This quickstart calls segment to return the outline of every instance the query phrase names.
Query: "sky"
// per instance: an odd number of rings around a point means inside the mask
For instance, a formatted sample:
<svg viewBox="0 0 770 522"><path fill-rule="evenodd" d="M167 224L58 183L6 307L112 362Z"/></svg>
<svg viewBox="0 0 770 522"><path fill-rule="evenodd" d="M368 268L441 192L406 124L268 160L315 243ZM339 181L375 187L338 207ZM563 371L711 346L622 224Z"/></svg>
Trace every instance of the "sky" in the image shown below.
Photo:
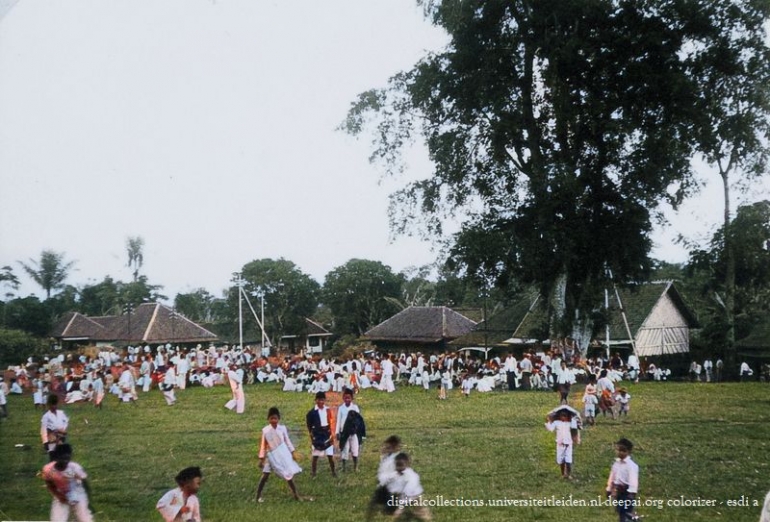
<svg viewBox="0 0 770 522"><path fill-rule="evenodd" d="M426 22L414 0L131 0L0 0L0 266L11 265L22 284L16 295L44 294L23 272L18 261L36 260L45 248L61 252L76 263L67 283L79 286L100 282L106 275L128 282L126 238L140 236L145 240L143 273L169 297L201 287L218 296L245 262L265 258L287 258L320 283L328 272L353 258L379 260L397 271L434 262L438 254L430 243L407 237L393 237L387 224L388 194L399 186L398 180L382 179L380 169L368 163L370 136L357 140L336 129L359 92L385 85L389 76L411 67L421 56L446 44L446 35ZM656 230L654 256L674 263L686 260L686 250L672 241L678 232L700 241L710 236L722 215L722 193L717 174L702 168L703 192L676 213L668 212L670 226ZM432 168L420 146L409 154L409 176L425 176ZM754 200L770 197L766 180L740 199Z"/></svg>

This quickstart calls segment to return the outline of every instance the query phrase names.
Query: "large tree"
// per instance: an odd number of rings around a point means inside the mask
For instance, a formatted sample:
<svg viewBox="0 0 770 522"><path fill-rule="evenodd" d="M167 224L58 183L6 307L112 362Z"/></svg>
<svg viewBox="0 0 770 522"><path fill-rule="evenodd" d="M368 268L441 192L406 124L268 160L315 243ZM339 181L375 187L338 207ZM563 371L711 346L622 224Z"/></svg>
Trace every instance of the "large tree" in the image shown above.
<svg viewBox="0 0 770 522"><path fill-rule="evenodd" d="M401 307L393 303L402 297L403 276L394 273L390 267L380 262L360 259L351 259L347 263L332 270L326 275L323 288L323 302L331 309L334 320L335 333L361 335L369 329L395 314Z"/></svg>
<svg viewBox="0 0 770 522"><path fill-rule="evenodd" d="M743 12L739 18L734 15L735 5L731 2L709 2L706 7L709 18L713 21L711 34L704 35L705 43L688 49L687 59L704 85L699 103L697 135L698 150L719 175L723 188L724 201L722 230L731 230L731 190L736 182L739 189L746 188L748 182L766 174L770 148L770 47L767 43L770 36L755 20L767 17L770 10L770 1L752 3L753 10ZM724 316L720 322L726 323L727 330L723 345L726 365L732 372L737 366L735 347L736 280L737 252L731 234L722 234L721 256L724 262Z"/></svg>
<svg viewBox="0 0 770 522"><path fill-rule="evenodd" d="M19 263L31 278L45 290L47 299L51 298L51 292L62 288L75 262L75 261L65 262L65 254L51 250L42 250L39 261L31 259L29 264L19 261Z"/></svg>
<svg viewBox="0 0 770 522"><path fill-rule="evenodd" d="M704 327L701 337L716 352L729 342L732 329L738 339L748 335L757 322L764 321L770 312L770 201L761 201L739 207L734 220L716 232L706 247L692 251L687 268L689 276L700 283L700 297L704 303ZM734 315L733 324L728 323L727 300L726 273L731 269L726 247L728 243L733 245L732 261L735 265L734 300ZM733 374L737 373L737 362L733 360L729 368L725 359L727 370Z"/></svg>
<svg viewBox="0 0 770 522"><path fill-rule="evenodd" d="M176 310L192 321L201 322L210 322L214 319L212 306L215 300L214 296L203 288L199 288L189 293L180 293L175 297L174 304Z"/></svg>
<svg viewBox="0 0 770 522"><path fill-rule="evenodd" d="M275 346L283 335L305 333L305 318L309 317L317 310L320 284L300 270L293 262L280 258L255 260L243 266L241 273L244 283L244 289L248 295L258 298L264 295L265 305L265 318L267 333ZM258 301L250 298L255 307L258 307ZM238 294L232 292L233 297Z"/></svg>
<svg viewBox="0 0 770 522"><path fill-rule="evenodd" d="M114 281L110 276L105 276L103 281L96 284L84 286L80 291L79 305L78 310L88 316L100 316L120 313L122 304L120 297L120 291L124 284L118 281Z"/></svg>
<svg viewBox="0 0 770 522"><path fill-rule="evenodd" d="M661 200L676 206L694 188L691 164L699 111L708 110L709 93L703 82L703 69L688 61L687 50L709 44L717 21L711 19L710 3L688 0L680 2L549 0L474 1L448 0L424 3L430 20L447 31L450 41L443 50L428 55L411 70L394 75L386 88L364 92L354 103L343 126L354 135L376 125L372 159L381 161L389 174L403 169L402 149L422 134L435 167L432 176L410 182L391 196L392 225L401 233L414 223L423 224L429 233L442 234L442 219L453 216L461 225L451 256L456 262L493 276L497 282L537 283L552 307L552 335L574 335L585 349L591 335L590 313L610 271L621 281L643 279L649 270L650 232ZM736 0L718 23L756 32L761 30L767 14L748 0ZM723 73L729 76L731 55L724 58Z"/></svg>

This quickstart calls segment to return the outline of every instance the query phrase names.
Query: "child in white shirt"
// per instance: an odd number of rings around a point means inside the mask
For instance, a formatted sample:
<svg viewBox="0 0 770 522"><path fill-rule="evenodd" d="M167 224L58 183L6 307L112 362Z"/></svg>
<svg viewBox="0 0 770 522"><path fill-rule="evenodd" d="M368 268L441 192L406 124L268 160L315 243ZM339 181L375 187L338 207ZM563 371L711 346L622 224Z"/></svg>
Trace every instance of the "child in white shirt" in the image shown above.
<svg viewBox="0 0 770 522"><path fill-rule="evenodd" d="M366 520L371 520L376 512L380 511L391 516L395 510L393 503L389 502L391 495L389 487L396 477L397 473L395 465L395 457L400 452L401 446L401 440L399 436L394 435L387 438L383 443L377 475L378 485L370 501L367 511Z"/></svg>
<svg viewBox="0 0 770 522"><path fill-rule="evenodd" d="M182 470L175 478L178 487L167 492L156 504L156 509L159 511L165 522L201 522L200 506L197 494L201 484L202 476L200 468L196 467L189 467Z"/></svg>
<svg viewBox="0 0 770 522"><path fill-rule="evenodd" d="M630 409L630 402L631 396L623 386L618 391L618 393L615 398L620 407L619 412L620 415L625 415L627 416Z"/></svg>
<svg viewBox="0 0 770 522"><path fill-rule="evenodd" d="M572 426L569 412L561 409L558 413L558 420L554 420L551 416L547 416L545 426L548 431L556 432L556 462L560 466L562 477L566 479L572 479L571 473L573 458L573 439L571 430Z"/></svg>
<svg viewBox="0 0 770 522"><path fill-rule="evenodd" d="M410 466L411 462L409 456L405 453L399 453L395 458L395 467L397 475L389 486L389 490L392 494L398 506L394 514L394 518L399 518L408 513L410 517L419 520L429 521L433 519L428 507L421 504L423 489L420 482L420 477Z"/></svg>
<svg viewBox="0 0 770 522"><path fill-rule="evenodd" d="M584 404L584 414L586 418L586 423L589 425L595 425L596 406L598 405L598 399L595 394L585 394L582 400Z"/></svg>

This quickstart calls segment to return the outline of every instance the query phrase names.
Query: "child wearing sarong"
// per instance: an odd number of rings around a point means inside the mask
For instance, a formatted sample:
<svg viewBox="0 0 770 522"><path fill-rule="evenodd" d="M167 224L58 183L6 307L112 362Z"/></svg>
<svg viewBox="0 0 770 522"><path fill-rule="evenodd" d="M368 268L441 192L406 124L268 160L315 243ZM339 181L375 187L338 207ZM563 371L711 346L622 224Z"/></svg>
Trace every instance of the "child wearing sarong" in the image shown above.
<svg viewBox="0 0 770 522"><path fill-rule="evenodd" d="M268 412L268 425L263 428L259 452L259 465L263 473L256 494L257 502L263 502L262 491L270 475L273 471L286 480L295 500L300 500L293 479L294 475L302 471L300 467L296 462L293 454L295 449L289 438L287 428L280 423L280 413L277 407L271 407Z"/></svg>

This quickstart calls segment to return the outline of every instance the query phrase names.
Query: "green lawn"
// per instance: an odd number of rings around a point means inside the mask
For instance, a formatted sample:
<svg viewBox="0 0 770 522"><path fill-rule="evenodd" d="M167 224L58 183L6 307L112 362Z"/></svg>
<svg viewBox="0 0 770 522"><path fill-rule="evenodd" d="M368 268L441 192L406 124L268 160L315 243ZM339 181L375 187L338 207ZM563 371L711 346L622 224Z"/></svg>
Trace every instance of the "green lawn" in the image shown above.
<svg viewBox="0 0 770 522"><path fill-rule="evenodd" d="M201 465L205 481L199 495L205 521L258 520L315 520L360 521L374 487L380 441L392 434L401 435L429 499L480 501L523 499L590 501L600 499L614 455L612 442L624 435L636 444L634 457L641 467L641 501L662 500L665 505L638 508L647 520L757 522L762 501L770 485L770 385L758 383L726 384L643 383L627 386L633 398L630 417L622 420L600 419L597 426L583 430L583 443L575 449L575 481L561 481L555 460L554 436L543 428L544 414L556 405L556 394L535 392L477 394L465 399L454 389L448 401L438 401L436 392L425 393L421 388L401 388L393 395L367 389L357 399L368 425L369 437L364 446L361 472L331 479L326 462L320 462L318 479L309 479L309 450L303 417L314 401L308 393L285 393L273 385L246 386L247 412L239 416L222 407L229 397L229 388L194 388L178 392L179 403L167 408L159 390L140 395L138 406L120 404L110 395L102 412L82 403L63 407L70 418L70 441L75 450L74 460L82 464L91 477L92 501L100 521L161 520L153 506L163 493L174 486L173 477L184 466ZM0 422L0 520L46 520L51 498L36 473L46 462L39 439L40 410L34 410L31 397L9 397L9 418ZM256 448L268 407L277 405L302 456L300 464L305 470L295 480L301 494L315 497L315 502L293 502L285 482L273 476L265 489L265 504L251 502L258 478ZM454 507L445 505L431 508L436 520L459 521L478 516L483 520L562 521L617 521L610 507L489 507ZM715 501L714 507L676 507L666 502L681 502L682 498ZM729 500L749 499L749 507L727 506ZM31 450L15 449L16 443L31 446ZM576 406L583 391L572 393Z"/></svg>

